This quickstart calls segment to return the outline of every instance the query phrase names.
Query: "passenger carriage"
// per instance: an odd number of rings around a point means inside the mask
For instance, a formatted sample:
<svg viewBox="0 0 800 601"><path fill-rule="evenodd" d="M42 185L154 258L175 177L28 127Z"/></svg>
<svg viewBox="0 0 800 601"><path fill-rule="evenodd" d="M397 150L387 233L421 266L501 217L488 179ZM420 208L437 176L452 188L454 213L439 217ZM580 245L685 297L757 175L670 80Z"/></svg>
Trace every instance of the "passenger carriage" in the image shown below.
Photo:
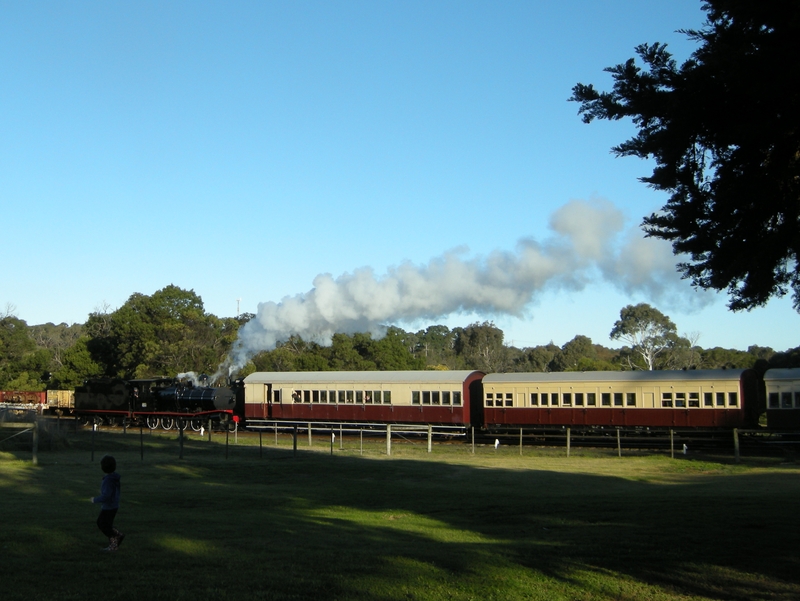
<svg viewBox="0 0 800 601"><path fill-rule="evenodd" d="M487 426L510 425L654 427L673 428L707 428L755 427L760 413L757 374L751 370L685 371L570 372L489 374L483 380L484 421Z"/></svg>
<svg viewBox="0 0 800 601"><path fill-rule="evenodd" d="M770 429L800 429L800 367L791 369L769 369L764 376L766 395L766 404L767 424Z"/></svg>
<svg viewBox="0 0 800 601"><path fill-rule="evenodd" d="M470 413L476 408L480 410L480 387L484 372L474 371L434 371L313 372L256 372L244 378L245 398L245 416L246 420L263 419L315 421L447 424L469 425L475 416Z"/></svg>

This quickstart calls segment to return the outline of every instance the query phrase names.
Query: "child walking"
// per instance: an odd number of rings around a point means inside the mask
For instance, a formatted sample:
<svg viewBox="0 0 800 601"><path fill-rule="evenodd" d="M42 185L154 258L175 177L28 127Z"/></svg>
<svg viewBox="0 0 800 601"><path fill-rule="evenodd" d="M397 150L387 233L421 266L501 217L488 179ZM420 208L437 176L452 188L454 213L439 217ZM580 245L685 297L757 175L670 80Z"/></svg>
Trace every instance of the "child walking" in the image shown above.
<svg viewBox="0 0 800 601"><path fill-rule="evenodd" d="M113 456L105 455L99 463L105 475L102 482L100 495L89 500L93 503L101 503L101 511L97 521L97 525L104 535L109 538L109 545L102 551L116 551L124 539L124 535L112 526L119 506L121 491L121 477L116 471L116 462Z"/></svg>

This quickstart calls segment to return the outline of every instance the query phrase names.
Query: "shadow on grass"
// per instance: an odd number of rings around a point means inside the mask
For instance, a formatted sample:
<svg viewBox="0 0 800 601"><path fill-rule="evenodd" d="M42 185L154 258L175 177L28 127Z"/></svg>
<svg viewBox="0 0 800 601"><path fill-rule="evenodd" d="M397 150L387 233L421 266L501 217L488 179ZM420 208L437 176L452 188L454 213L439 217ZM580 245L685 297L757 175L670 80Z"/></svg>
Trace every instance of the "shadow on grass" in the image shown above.
<svg viewBox="0 0 800 601"><path fill-rule="evenodd" d="M138 435L103 434L97 438L95 464L88 463L86 436L72 442L70 450L42 457L40 467L0 460L0 510L16 517L0 532L9 599L76 598L93 592L89 582L117 583L107 598L400 599L686 599L800 599L800 568L796 554L800 516L795 507L800 489L797 466L765 470L659 458L636 464L636 473L616 475L535 468L541 457L491 457L491 462L472 460L457 448L444 462L401 458L363 459L353 455L303 451L294 456L290 448L235 447L225 461L223 448L191 436L184 443L185 460L178 460L175 438L151 437L140 462ZM87 503L100 483L99 457L108 450L116 454L123 477L123 505L117 523L128 535L123 549L111 558L95 552L102 539L94 526L97 509ZM619 459L594 459L600 471ZM47 575L33 579L28 576L31 564Z"/></svg>

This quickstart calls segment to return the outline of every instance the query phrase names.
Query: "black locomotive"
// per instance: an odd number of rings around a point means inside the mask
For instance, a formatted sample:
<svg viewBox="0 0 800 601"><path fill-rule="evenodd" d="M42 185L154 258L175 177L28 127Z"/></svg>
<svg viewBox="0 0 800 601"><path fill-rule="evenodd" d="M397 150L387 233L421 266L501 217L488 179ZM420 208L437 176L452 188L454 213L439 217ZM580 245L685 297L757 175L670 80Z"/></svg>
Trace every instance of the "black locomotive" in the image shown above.
<svg viewBox="0 0 800 601"><path fill-rule="evenodd" d="M146 423L151 429L160 426L169 430L178 422L198 430L210 420L214 423L227 423L235 420L233 416L243 414L244 397L241 382L235 382L221 387L199 386L191 382L183 382L175 378L162 377L158 378L124 380L120 379L101 379L89 380L75 390L75 413L90 421L106 421L112 423Z"/></svg>

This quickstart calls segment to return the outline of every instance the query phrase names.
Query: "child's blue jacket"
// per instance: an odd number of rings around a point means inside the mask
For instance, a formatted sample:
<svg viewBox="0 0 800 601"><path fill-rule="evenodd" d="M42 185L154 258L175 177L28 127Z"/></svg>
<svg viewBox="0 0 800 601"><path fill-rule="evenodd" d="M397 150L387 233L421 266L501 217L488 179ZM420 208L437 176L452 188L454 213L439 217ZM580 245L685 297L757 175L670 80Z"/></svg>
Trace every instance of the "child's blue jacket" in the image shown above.
<svg viewBox="0 0 800 601"><path fill-rule="evenodd" d="M114 472L104 476L101 487L101 491L100 495L92 499L92 503L102 503L101 508L103 510L119 509L121 489L121 479L118 473Z"/></svg>

